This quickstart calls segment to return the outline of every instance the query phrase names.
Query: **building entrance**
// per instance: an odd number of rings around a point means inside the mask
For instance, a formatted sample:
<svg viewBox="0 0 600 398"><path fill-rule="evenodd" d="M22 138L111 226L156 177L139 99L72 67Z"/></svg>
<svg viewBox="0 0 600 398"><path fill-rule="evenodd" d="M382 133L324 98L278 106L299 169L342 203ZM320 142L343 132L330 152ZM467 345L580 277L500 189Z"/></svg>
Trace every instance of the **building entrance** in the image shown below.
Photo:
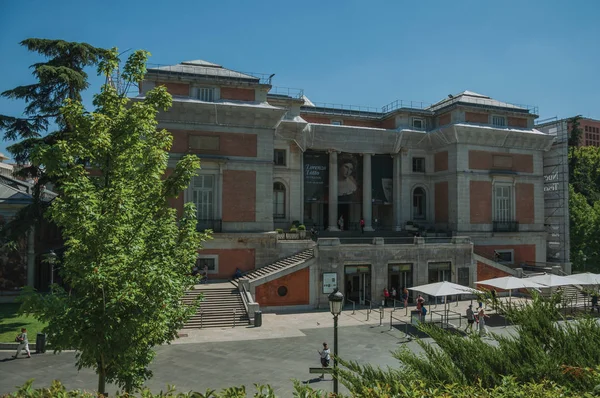
<svg viewBox="0 0 600 398"><path fill-rule="evenodd" d="M405 288L409 288L413 286L412 279L412 264L408 263L398 263L394 264L388 264L388 280L389 284L388 289L395 288L399 293Z"/></svg>
<svg viewBox="0 0 600 398"><path fill-rule="evenodd" d="M345 268L345 296L355 302L364 305L367 300L371 301L371 280L370 265L347 265Z"/></svg>
<svg viewBox="0 0 600 398"><path fill-rule="evenodd" d="M445 281L451 281L451 262L431 262L428 266L428 272L429 270L428 279L428 283L435 283Z"/></svg>

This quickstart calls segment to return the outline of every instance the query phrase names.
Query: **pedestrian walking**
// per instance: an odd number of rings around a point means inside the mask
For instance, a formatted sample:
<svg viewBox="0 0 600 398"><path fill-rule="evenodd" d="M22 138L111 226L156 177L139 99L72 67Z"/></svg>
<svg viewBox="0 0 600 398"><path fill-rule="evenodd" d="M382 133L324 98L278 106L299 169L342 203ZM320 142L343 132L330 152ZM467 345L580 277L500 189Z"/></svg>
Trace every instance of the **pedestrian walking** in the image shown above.
<svg viewBox="0 0 600 398"><path fill-rule="evenodd" d="M487 336L489 332L485 324L485 318L489 318L489 317L485 312L484 308L483 307L479 309L478 315L479 331L479 335L483 337L483 336Z"/></svg>
<svg viewBox="0 0 600 398"><path fill-rule="evenodd" d="M465 333L467 333L467 331L472 332L473 330L473 325L475 322L475 316L471 303L466 311L467 321L468 323L466 328L465 329Z"/></svg>
<svg viewBox="0 0 600 398"><path fill-rule="evenodd" d="M425 300L422 296L423 295L419 294L416 301L417 302L416 307L417 310L420 311L424 304Z"/></svg>
<svg viewBox="0 0 600 398"><path fill-rule="evenodd" d="M365 222L363 218L361 218L360 221L360 226L362 234L364 234L365 224Z"/></svg>
<svg viewBox="0 0 600 398"><path fill-rule="evenodd" d="M329 367L330 361L330 351L326 342L324 342L323 345L323 349L322 351L318 351L320 355L320 360L323 370L323 374L319 377L324 380L324 369L328 367Z"/></svg>
<svg viewBox="0 0 600 398"><path fill-rule="evenodd" d="M383 290L384 302L384 306L388 307L388 301L390 296L389 292L387 288L384 288Z"/></svg>
<svg viewBox="0 0 600 398"><path fill-rule="evenodd" d="M396 287L392 287L391 292L392 303L395 307L395 301L397 298L397 292L395 288Z"/></svg>
<svg viewBox="0 0 600 398"><path fill-rule="evenodd" d="M24 348L27 354L27 358L31 358L31 356L28 343L27 330L26 328L22 328L20 334L18 334L15 340L18 344L16 355L12 357L16 359L22 350Z"/></svg>
<svg viewBox="0 0 600 398"><path fill-rule="evenodd" d="M404 304L404 308L406 308L408 307L408 303L409 293L408 289L405 287L404 289L403 287L402 299Z"/></svg>

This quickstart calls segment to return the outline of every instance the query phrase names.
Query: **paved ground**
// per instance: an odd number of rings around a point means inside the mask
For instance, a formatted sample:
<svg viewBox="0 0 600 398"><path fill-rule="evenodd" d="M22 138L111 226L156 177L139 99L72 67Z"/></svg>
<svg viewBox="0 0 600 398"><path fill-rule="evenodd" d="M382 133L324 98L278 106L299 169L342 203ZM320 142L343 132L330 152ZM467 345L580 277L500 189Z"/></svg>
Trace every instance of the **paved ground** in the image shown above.
<svg viewBox="0 0 600 398"><path fill-rule="evenodd" d="M279 397L291 396L293 386L291 380L296 379L310 383L313 387L331 391L332 385L330 375L323 382L308 373L308 367L319 367L319 357L317 351L326 340L333 351L332 315L327 311L317 312L278 315L264 314L262 328L245 327L183 331L189 335L181 338L169 346L156 347L157 356L151 367L155 375L147 384L154 392L166 388L167 384L174 384L180 391L216 389L237 385L245 385L248 391L254 391L253 383L271 384ZM401 330L389 328L389 309L385 313L383 326L379 326L379 313L371 313L369 322L366 322L366 310L357 311L353 316L348 310L339 317L339 355L345 359L386 367L399 365L390 353L404 344L416 352L420 349L414 341L408 342ZM32 377L36 386L46 386L54 379L59 379L69 388L93 390L97 382L95 374L89 370L77 371L74 365L74 352L68 352L57 355L50 353L35 355L30 359L9 359L13 352L0 351L0 394L11 392L16 387ZM468 302L463 302L457 308L453 303L450 308L464 313ZM404 310L397 310L393 316L406 320ZM492 330L510 332L501 323ZM114 392L117 388L111 387L108 392Z"/></svg>

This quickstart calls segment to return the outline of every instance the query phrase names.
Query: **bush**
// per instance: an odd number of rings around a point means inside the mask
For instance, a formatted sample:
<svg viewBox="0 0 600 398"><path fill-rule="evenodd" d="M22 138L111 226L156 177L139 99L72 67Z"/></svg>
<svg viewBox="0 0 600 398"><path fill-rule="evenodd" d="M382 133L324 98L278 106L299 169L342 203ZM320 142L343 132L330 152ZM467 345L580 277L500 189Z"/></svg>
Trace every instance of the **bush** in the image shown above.
<svg viewBox="0 0 600 398"><path fill-rule="evenodd" d="M298 230L301 231L305 231L306 229L305 225L302 224L298 226Z"/></svg>
<svg viewBox="0 0 600 398"><path fill-rule="evenodd" d="M277 228L279 229L276 229L277 234L282 234L284 233L283 229Z"/></svg>
<svg viewBox="0 0 600 398"><path fill-rule="evenodd" d="M292 221L292 226L291 226L292 228L295 227L297 228L300 224L300 221L299 220L296 220Z"/></svg>
<svg viewBox="0 0 600 398"><path fill-rule="evenodd" d="M291 228L290 228L289 232L292 233L297 233L298 229L294 227L293 227Z"/></svg>

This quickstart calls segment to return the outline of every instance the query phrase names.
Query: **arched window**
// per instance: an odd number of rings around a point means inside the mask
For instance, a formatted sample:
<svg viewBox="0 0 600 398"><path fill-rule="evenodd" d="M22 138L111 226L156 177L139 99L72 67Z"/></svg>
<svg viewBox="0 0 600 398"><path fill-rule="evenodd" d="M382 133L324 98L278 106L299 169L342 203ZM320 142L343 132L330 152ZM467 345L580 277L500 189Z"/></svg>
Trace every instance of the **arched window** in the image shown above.
<svg viewBox="0 0 600 398"><path fill-rule="evenodd" d="M278 181L273 184L273 219L285 219L286 197L286 189L284 185Z"/></svg>
<svg viewBox="0 0 600 398"><path fill-rule="evenodd" d="M413 219L426 219L426 194L424 189L420 187L416 187L413 192Z"/></svg>

